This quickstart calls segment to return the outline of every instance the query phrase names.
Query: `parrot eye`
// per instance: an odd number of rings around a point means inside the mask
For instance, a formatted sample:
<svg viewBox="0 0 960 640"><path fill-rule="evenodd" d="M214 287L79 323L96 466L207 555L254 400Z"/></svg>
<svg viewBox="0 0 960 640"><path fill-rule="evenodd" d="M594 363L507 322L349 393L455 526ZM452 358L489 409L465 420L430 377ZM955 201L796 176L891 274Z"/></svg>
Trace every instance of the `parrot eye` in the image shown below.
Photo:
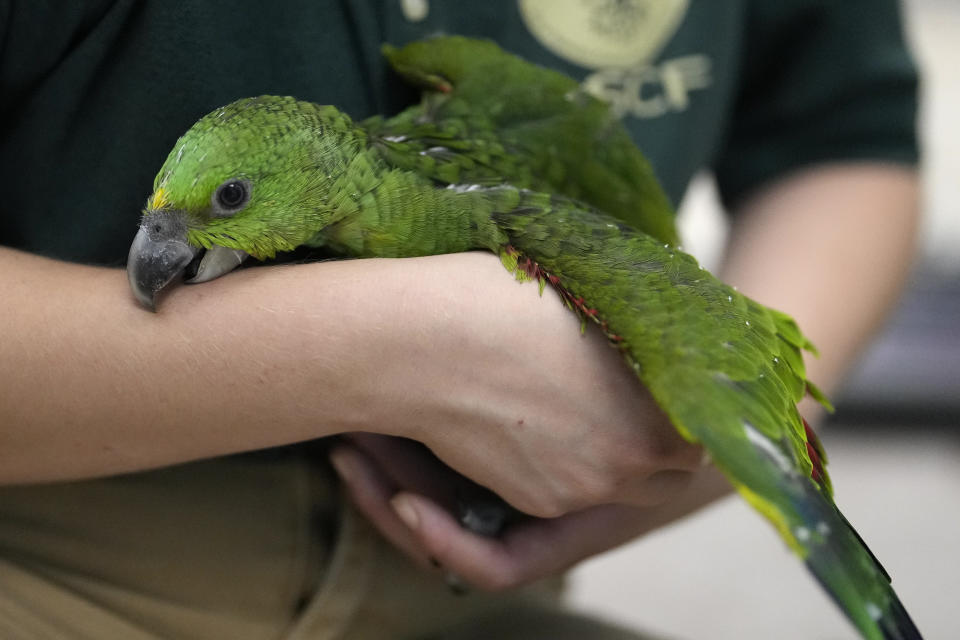
<svg viewBox="0 0 960 640"><path fill-rule="evenodd" d="M215 215L224 216L229 215L235 212L248 202L250 195L250 183L245 180L230 179L215 190L213 206Z"/></svg>

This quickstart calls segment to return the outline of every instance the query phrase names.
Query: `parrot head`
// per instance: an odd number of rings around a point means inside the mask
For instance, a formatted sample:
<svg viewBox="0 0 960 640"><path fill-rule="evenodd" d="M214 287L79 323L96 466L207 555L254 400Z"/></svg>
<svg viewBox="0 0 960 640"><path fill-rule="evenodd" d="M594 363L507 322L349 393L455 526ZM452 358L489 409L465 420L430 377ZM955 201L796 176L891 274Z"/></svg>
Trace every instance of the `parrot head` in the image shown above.
<svg viewBox="0 0 960 640"><path fill-rule="evenodd" d="M127 265L128 279L138 301L153 311L158 291L180 276L192 283L208 281L230 271L251 255L258 259L273 257L277 252L291 250L307 241L335 218L337 206L330 198L331 186L342 172L344 149L359 144L349 118L334 108L298 101L289 97L264 96L239 100L204 116L179 139L157 175L137 233L130 248Z"/></svg>

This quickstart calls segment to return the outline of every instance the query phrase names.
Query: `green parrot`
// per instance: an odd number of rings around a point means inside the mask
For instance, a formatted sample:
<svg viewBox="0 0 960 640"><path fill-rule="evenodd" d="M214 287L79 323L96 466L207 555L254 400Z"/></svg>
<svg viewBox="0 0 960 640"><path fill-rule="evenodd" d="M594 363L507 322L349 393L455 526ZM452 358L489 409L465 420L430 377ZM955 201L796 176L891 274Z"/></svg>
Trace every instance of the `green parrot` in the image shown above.
<svg viewBox="0 0 960 640"><path fill-rule="evenodd" d="M179 278L198 283L224 275L250 256L262 260L306 245L353 257L406 257L484 249L497 253L515 278L552 286L584 323L596 323L685 439L702 445L739 493L770 521L866 639L908 640L922 637L889 584L890 578L834 504L823 448L796 408L806 394L828 403L805 375L801 351L814 349L790 317L751 300L718 280L678 247L673 211L651 168L607 106L582 92L573 79L528 63L485 41L448 36L383 50L396 71L425 90L422 102L389 119L377 117L358 124L336 108L271 95L242 99L204 116L178 140L157 176L128 258L128 277L136 298L153 310L160 290Z"/></svg>

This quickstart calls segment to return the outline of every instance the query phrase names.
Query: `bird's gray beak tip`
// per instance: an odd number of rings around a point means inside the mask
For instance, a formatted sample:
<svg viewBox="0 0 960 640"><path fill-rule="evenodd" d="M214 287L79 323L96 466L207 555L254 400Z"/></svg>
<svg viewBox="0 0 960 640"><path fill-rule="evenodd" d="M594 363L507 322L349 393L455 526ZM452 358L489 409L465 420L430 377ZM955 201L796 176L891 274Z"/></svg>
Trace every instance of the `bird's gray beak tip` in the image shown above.
<svg viewBox="0 0 960 640"><path fill-rule="evenodd" d="M146 295L141 295L134 289L134 296L139 304L148 311L152 312L156 312L156 294Z"/></svg>
<svg viewBox="0 0 960 640"><path fill-rule="evenodd" d="M182 212L173 210L147 212L130 247L127 264L128 279L134 296L144 308L156 312L158 293L174 280L183 274L185 282L191 284L209 281L231 271L243 263L248 256L245 251L214 245L205 250L190 245L187 240L187 229Z"/></svg>
<svg viewBox="0 0 960 640"><path fill-rule="evenodd" d="M127 263L128 280L135 298L147 309L155 312L157 293L183 272L200 250L189 245L186 239L186 229L177 212L159 212L145 217L130 247Z"/></svg>

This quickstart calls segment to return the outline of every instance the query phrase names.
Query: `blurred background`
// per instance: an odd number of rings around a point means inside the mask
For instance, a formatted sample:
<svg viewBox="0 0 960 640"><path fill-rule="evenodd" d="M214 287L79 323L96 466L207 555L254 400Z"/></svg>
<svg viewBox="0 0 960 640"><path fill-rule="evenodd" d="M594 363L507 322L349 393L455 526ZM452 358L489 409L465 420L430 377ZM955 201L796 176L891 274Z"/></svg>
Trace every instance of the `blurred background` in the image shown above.
<svg viewBox="0 0 960 640"><path fill-rule="evenodd" d="M823 439L830 455L838 503L894 577L894 584L927 640L960 638L960 262L960 3L956 0L904 0L908 34L924 73L921 127L924 149L924 222L921 253L909 287L883 334L867 353L838 399L838 411L827 426ZM682 522L582 565L573 574L571 598L575 606L664 638L726 640L834 640L854 638L856 634L770 528L740 500L728 499ZM702 177L691 189L680 211L685 245L707 265L714 264L726 230L709 177Z"/></svg>

